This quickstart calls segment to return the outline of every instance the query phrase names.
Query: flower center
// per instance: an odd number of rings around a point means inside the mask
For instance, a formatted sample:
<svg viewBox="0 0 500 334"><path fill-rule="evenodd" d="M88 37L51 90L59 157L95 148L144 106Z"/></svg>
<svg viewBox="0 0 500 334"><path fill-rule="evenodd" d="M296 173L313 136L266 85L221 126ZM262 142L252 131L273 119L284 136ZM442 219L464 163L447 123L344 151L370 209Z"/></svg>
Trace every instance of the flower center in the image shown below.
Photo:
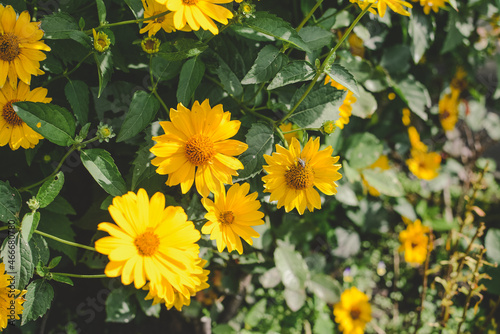
<svg viewBox="0 0 500 334"><path fill-rule="evenodd" d="M351 309L350 314L351 318L354 320L358 319L361 314L361 310L359 308L355 307Z"/></svg>
<svg viewBox="0 0 500 334"><path fill-rule="evenodd" d="M15 34L11 33L7 33L0 36L0 59L4 61L10 62L14 60L20 53L19 42L19 38Z"/></svg>
<svg viewBox="0 0 500 334"><path fill-rule="evenodd" d="M141 256L150 256L154 255L158 248L160 243L160 241L157 235L150 231L146 231L146 232L136 237L134 243L138 251Z"/></svg>
<svg viewBox="0 0 500 334"><path fill-rule="evenodd" d="M287 185L291 188L298 190L303 190L312 187L314 178L314 174L313 170L309 167L305 161L300 158L296 164L292 166L285 172L285 178Z"/></svg>
<svg viewBox="0 0 500 334"><path fill-rule="evenodd" d="M107 46L107 42L104 38L100 37L99 36L97 43L103 48L105 48Z"/></svg>
<svg viewBox="0 0 500 334"><path fill-rule="evenodd" d="M448 118L451 114L448 110L444 110L439 116L441 120L444 120Z"/></svg>
<svg viewBox="0 0 500 334"><path fill-rule="evenodd" d="M415 248L419 245L417 243L413 242L412 241L411 246L413 248Z"/></svg>
<svg viewBox="0 0 500 334"><path fill-rule="evenodd" d="M197 166L199 166L211 161L216 152L215 152L214 148L214 144L208 137L199 134L194 136L188 140L185 146L185 154L187 159L192 163Z"/></svg>
<svg viewBox="0 0 500 334"><path fill-rule="evenodd" d="M21 100L15 99L10 101L9 101L3 106L2 111L2 116L8 124L14 126L18 126L22 125L23 121L22 120L15 112L13 108L12 103L14 103L19 101Z"/></svg>
<svg viewBox="0 0 500 334"><path fill-rule="evenodd" d="M226 211L222 213L221 212L219 219L221 223L226 224L231 224L233 223L235 218L233 212L231 211Z"/></svg>
<svg viewBox="0 0 500 334"><path fill-rule="evenodd" d="M199 0L182 0L185 5L195 5L198 1Z"/></svg>

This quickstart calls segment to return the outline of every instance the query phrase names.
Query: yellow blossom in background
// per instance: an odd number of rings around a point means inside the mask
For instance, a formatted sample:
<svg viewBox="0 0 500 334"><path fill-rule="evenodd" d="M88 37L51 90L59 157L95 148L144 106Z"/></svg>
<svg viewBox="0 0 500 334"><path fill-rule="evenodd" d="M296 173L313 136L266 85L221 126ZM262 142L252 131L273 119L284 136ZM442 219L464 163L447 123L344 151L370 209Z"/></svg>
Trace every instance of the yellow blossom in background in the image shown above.
<svg viewBox="0 0 500 334"><path fill-rule="evenodd" d="M420 2L420 4L423 8L425 14L427 15L429 14L431 9L436 13L438 12L440 8L443 9L446 7L445 4L448 3L448 0L411 0L414 2Z"/></svg>
<svg viewBox="0 0 500 334"><path fill-rule="evenodd" d="M159 52L160 45L160 41L156 38L152 37L145 37L141 42L141 44L142 50L149 54L153 54Z"/></svg>
<svg viewBox="0 0 500 334"><path fill-rule="evenodd" d="M2 261L0 264L0 332L8 326L9 316L13 315L17 321L21 318L19 317L23 312L24 308L22 304L27 300L24 297L28 290L19 290L11 288L11 284L14 284L14 280L10 280L13 278L11 275L5 274L5 265ZM10 312L12 311L8 308L14 305L13 313Z"/></svg>
<svg viewBox="0 0 500 334"><path fill-rule="evenodd" d="M302 134L302 131L293 131L295 132L285 133L283 135L287 143L290 144L290 143L293 137L294 138L300 139ZM284 123L279 126L279 127L282 132L286 132L291 131L294 129L294 125L291 123ZM299 136L300 133L300 138Z"/></svg>
<svg viewBox="0 0 500 334"><path fill-rule="evenodd" d="M174 15L173 11L167 14L154 19L155 20L146 20L147 25L143 26L140 30L140 34L147 32L149 37L154 36L162 28L166 33L170 33L176 31L173 20ZM143 5L144 9L144 18L147 18L158 15L168 10L165 3L161 4L154 0L142 0ZM181 30L188 31L192 30L186 25L177 29Z"/></svg>
<svg viewBox="0 0 500 334"><path fill-rule="evenodd" d="M388 95L388 99L392 101L396 98L396 94L394 92L390 92ZM407 109L406 107L405 109Z"/></svg>
<svg viewBox="0 0 500 334"><path fill-rule="evenodd" d="M408 128L408 133L412 149L418 150L423 152L427 152L428 151L428 147L420 140L420 136L418 132L415 127L411 126L409 127Z"/></svg>
<svg viewBox="0 0 500 334"><path fill-rule="evenodd" d="M92 29L93 33L94 45L94 49L101 53L106 51L110 48L111 42L107 34L101 31L97 32L96 31L95 29Z"/></svg>
<svg viewBox="0 0 500 334"><path fill-rule="evenodd" d="M417 178L425 180L431 180L435 178L439 175L439 170L441 162L441 154L434 152L428 152L422 151L418 149L411 149L411 158L406 161L409 169Z"/></svg>
<svg viewBox="0 0 500 334"><path fill-rule="evenodd" d="M352 113L352 104L356 102L357 100L353 93L345 87L332 79L327 75L325 78L325 84L330 83L332 87L334 87L340 90L347 90L347 93L342 105L339 108L339 116L340 116L338 120L336 120L335 124L338 128L343 129L345 125L349 123L349 119Z"/></svg>
<svg viewBox="0 0 500 334"><path fill-rule="evenodd" d="M107 232L110 236L103 237L95 242L95 247L98 252L107 255L110 261L105 268L105 274L109 277L116 277L121 276L122 283L126 285L133 283L136 289L142 288L148 281L156 287L155 294L169 303L174 303L173 290L177 291L185 297L190 298L191 292L201 285L200 275L204 274L199 264L199 247L196 243L200 238L200 233L195 228L193 223L187 220L187 215L181 207L165 207L165 196L158 192L149 199L148 195L144 189L139 189L138 193L129 192L122 196L115 197L108 209L111 216L116 224L105 222L99 224L98 229Z"/></svg>
<svg viewBox="0 0 500 334"><path fill-rule="evenodd" d="M454 129L456 124L458 120L458 116L459 110L458 111L459 103L459 99L460 91L456 90L457 89L452 89L451 93L445 95L440 99L438 108L439 110L439 117L441 125L445 131L450 131Z"/></svg>
<svg viewBox="0 0 500 334"><path fill-rule="evenodd" d="M467 82L466 78L467 76L467 72L462 68L464 67L459 66L456 70L455 74L450 84L450 87L453 91L454 89L461 92L465 90L467 87Z"/></svg>
<svg viewBox="0 0 500 334"><path fill-rule="evenodd" d="M401 15L410 16L410 14L405 7L410 8L414 8L409 2L401 0L350 0L351 3L357 3L363 11L367 6L371 5L370 12L377 15L377 9L379 17L384 17L386 11L388 7L395 12Z"/></svg>
<svg viewBox="0 0 500 334"><path fill-rule="evenodd" d="M4 87L7 77L13 89L17 84L18 78L27 85L30 85L32 75L37 76L45 73L40 68L40 61L46 59L46 55L42 51L51 51L50 47L45 44L41 39L45 33L40 28L40 22L31 22L31 18L28 11L23 11L18 18L13 8L9 5L5 7L0 3L0 88Z"/></svg>
<svg viewBox="0 0 500 334"><path fill-rule="evenodd" d="M368 300L368 296L354 287L353 287L341 293L340 301L334 305L333 313L335 317L335 322L339 324L339 328L343 334L363 334L366 324L372 319L371 314L371 306Z"/></svg>
<svg viewBox="0 0 500 334"><path fill-rule="evenodd" d="M408 222L407 228L399 233L399 240L401 244L399 248L399 252L404 252L405 261L413 265L417 265L422 264L425 260L427 255L427 251L429 240L428 234L430 231L428 227L422 225L420 220L417 219L415 222Z"/></svg>
<svg viewBox="0 0 500 334"><path fill-rule="evenodd" d="M342 176L338 171L342 165L338 164L339 156L332 157L333 148L329 146L319 152L320 138L313 139L311 137L305 146L301 151L300 142L295 138L293 138L288 150L276 144L276 151L271 156L263 155L268 165L264 165L263 168L269 174L262 178L264 184L265 192L271 193L270 197L270 201L278 201L277 205L278 209L285 205L285 211L288 212L296 208L300 214L303 214L306 208L311 212L315 209L321 209L321 198L315 187L326 195L333 195L337 193L337 185L335 181L339 180Z"/></svg>
<svg viewBox="0 0 500 334"><path fill-rule="evenodd" d="M214 193L214 201L207 198L202 199L202 204L208 212L205 217L208 221L202 228L202 234L211 234L210 239L216 240L218 251L221 252L227 247L229 252L237 250L239 254L243 254L243 247L240 238L246 241L249 245L253 245L252 237L256 238L261 236L251 227L264 224L263 218L264 214L258 210L262 204L257 200L258 192L248 194L250 186L247 182L241 185L235 183L227 192L223 189L218 193Z"/></svg>
<svg viewBox="0 0 500 334"><path fill-rule="evenodd" d="M381 170L389 170L390 168L389 161L387 155L381 155L373 164L366 168L367 169L374 169L378 168ZM363 176L362 172L361 171L361 176L363 185L365 186L368 191L370 195L377 197L380 196L380 192L375 188L370 185Z"/></svg>
<svg viewBox="0 0 500 334"><path fill-rule="evenodd" d="M410 117L411 113L409 109L407 108L403 108L402 112L402 114L403 112L402 121L405 126L409 126L411 122L411 118Z"/></svg>
<svg viewBox="0 0 500 334"><path fill-rule="evenodd" d="M357 36L354 32L351 32L351 33L348 38L348 41L350 48L351 53L355 56L360 56L358 57L364 58L365 50L363 43L363 40Z"/></svg>
<svg viewBox="0 0 500 334"><path fill-rule="evenodd" d="M36 88L31 91L29 86L23 82L19 82L17 86L5 85L0 91L0 146L4 146L8 143L12 150L16 150L20 147L27 149L35 147L43 136L36 132L25 123L14 111L12 104L19 101L24 101L50 103L52 99L46 97L47 89L43 88Z"/></svg>
<svg viewBox="0 0 500 334"><path fill-rule="evenodd" d="M170 121L160 122L165 134L152 138L157 142L150 150L156 157L152 160L152 164L158 167L156 173L163 175L168 174L167 185L172 186L180 184L182 193L186 193L196 181L196 189L203 197L207 197L210 192L219 192L224 184L232 184L232 176L238 176L236 170L245 168L235 156L242 154L249 147L245 143L235 140L230 140L239 130L241 122L236 120L230 121L231 112L224 112L221 104L211 108L207 99L201 105L197 100L190 111L179 102L177 110L170 108Z"/></svg>
<svg viewBox="0 0 500 334"><path fill-rule="evenodd" d="M213 20L217 21L225 25L228 24L228 19L233 18L233 12L224 7L217 4L231 3L234 0L156 0L159 4L166 5L167 9L173 12L173 17L174 27L177 29L181 29L187 25L193 30L197 31L201 28L205 30L209 30L212 34L216 35L219 31L217 26Z"/></svg>

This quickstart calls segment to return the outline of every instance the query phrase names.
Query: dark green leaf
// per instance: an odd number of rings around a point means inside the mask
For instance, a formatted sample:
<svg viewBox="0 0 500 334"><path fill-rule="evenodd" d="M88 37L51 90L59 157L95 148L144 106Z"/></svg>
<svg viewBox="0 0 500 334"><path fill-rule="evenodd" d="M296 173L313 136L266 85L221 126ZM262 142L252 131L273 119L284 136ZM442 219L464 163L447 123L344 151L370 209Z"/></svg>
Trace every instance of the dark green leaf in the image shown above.
<svg viewBox="0 0 500 334"><path fill-rule="evenodd" d="M271 45L266 45L259 53L256 59L254 64L250 70L245 76L242 80L241 83L245 85L249 84L253 84L265 82L273 78L288 61L288 57L279 51L278 49Z"/></svg>
<svg viewBox="0 0 500 334"><path fill-rule="evenodd" d="M75 234L71 226L71 221L65 216L60 214L49 212L44 212L41 217L41 221L38 227L38 230L68 241L75 242L74 238ZM45 239L50 247L50 248L58 251L66 255L75 263L76 263L77 248L64 244L49 238Z"/></svg>
<svg viewBox="0 0 500 334"><path fill-rule="evenodd" d="M360 94L357 83L352 74L345 68L339 64L333 64L330 69L331 70L325 73L331 78L338 83L342 85L352 92L355 96L359 97Z"/></svg>
<svg viewBox="0 0 500 334"><path fill-rule="evenodd" d="M425 121L429 118L425 110L431 106L431 101L429 93L426 87L421 83L415 80L415 79L411 74L404 79L400 81L393 84L393 88L400 98L407 103L409 108L413 112Z"/></svg>
<svg viewBox="0 0 500 334"><path fill-rule="evenodd" d="M377 190L382 194L389 196L395 197L399 197L404 195L404 191L402 186L397 177L395 172L392 170L367 169L362 172L364 177L368 184Z"/></svg>
<svg viewBox="0 0 500 334"><path fill-rule="evenodd" d="M464 40L464 36L463 35L458 28L459 21L458 14L455 12L451 11L448 17L448 21L446 29L447 34L440 53L444 54L454 49L458 46L462 44Z"/></svg>
<svg viewBox="0 0 500 334"><path fill-rule="evenodd" d="M40 213L38 212L30 212L25 214L22 221L21 226L21 234L23 238L26 242L29 242L33 234L37 227L40 220Z"/></svg>
<svg viewBox="0 0 500 334"><path fill-rule="evenodd" d="M106 321L110 322L127 323L134 319L136 314L136 304L132 302L131 297L131 291L123 287L121 287L112 291L107 298L106 303L106 314L107 316Z"/></svg>
<svg viewBox="0 0 500 334"><path fill-rule="evenodd" d="M136 135L149 125L155 116L160 107L160 103L152 93L148 93L144 91L136 91L133 96L130 106L117 138L117 143L131 138Z"/></svg>
<svg viewBox="0 0 500 334"><path fill-rule="evenodd" d="M103 24L105 24L106 20L106 9L105 4L103 0L95 0L96 2L98 14L99 23L102 25Z"/></svg>
<svg viewBox="0 0 500 334"><path fill-rule="evenodd" d="M99 97L109 81L113 72L113 60L111 52L105 52L101 54L94 53L94 58L97 65L99 83L99 87L98 96Z"/></svg>
<svg viewBox="0 0 500 334"><path fill-rule="evenodd" d="M102 149L88 149L86 150L81 150L80 158L85 167L100 186L108 193L113 196L120 196L126 193L127 191L124 181L110 153Z"/></svg>
<svg viewBox="0 0 500 334"><path fill-rule="evenodd" d="M148 300L145 300L146 295L147 297L148 292L143 290L136 290L136 296L140 307L146 316L151 317L160 318L161 304L157 304L153 305L153 301L152 299Z"/></svg>
<svg viewBox="0 0 500 334"><path fill-rule="evenodd" d="M177 92L177 101L185 106L189 105L190 101L193 96L196 89L200 84L204 74L205 70L205 66L199 57L195 57L185 62L181 70Z"/></svg>
<svg viewBox="0 0 500 334"><path fill-rule="evenodd" d="M21 207L22 201L21 197L17 189L11 187L9 183L7 182L0 181L0 221L7 223L10 220L18 221L18 213Z"/></svg>
<svg viewBox="0 0 500 334"><path fill-rule="evenodd" d="M349 162L349 164L352 168L357 169L365 168L371 165L379 158L381 154L383 149L383 145L377 137L370 133L366 132L364 133L358 133L353 135L348 138L347 143L347 148L345 156Z"/></svg>
<svg viewBox="0 0 500 334"><path fill-rule="evenodd" d="M198 56L199 55L208 48L208 45L204 43L194 39L181 38L181 39L176 40L174 44L165 43L160 47L160 51L158 55L163 58L170 61L178 61Z"/></svg>
<svg viewBox="0 0 500 334"><path fill-rule="evenodd" d="M410 48L411 53L413 60L415 64L419 63L426 51L430 46L433 41L435 36L434 29L432 22L428 15L425 15L421 12L417 11L413 11L411 16L410 16L408 32L412 38L412 42Z"/></svg>
<svg viewBox="0 0 500 334"><path fill-rule="evenodd" d="M131 189L135 190L142 180L146 179L156 174L155 170L157 170L155 166L151 165L151 159L154 158L154 154L150 152L151 145L140 148L137 152L137 156L132 163L133 168L132 175L132 184Z"/></svg>
<svg viewBox="0 0 500 334"><path fill-rule="evenodd" d="M314 66L307 61L302 61L300 60L291 62L284 66L276 75L269 85L267 90L270 90L287 85L298 82L307 81L311 80L314 76L316 72Z"/></svg>
<svg viewBox="0 0 500 334"><path fill-rule="evenodd" d="M243 88L240 81L236 75L222 58L216 54L215 57L218 61L218 65L215 71L225 91L235 97L240 96L243 92Z"/></svg>
<svg viewBox="0 0 500 334"><path fill-rule="evenodd" d="M35 267L35 263L31 262L33 261L32 252L29 243L24 240L19 233L16 236L16 241L20 251L20 268L19 275L16 281L16 289L22 290L28 283L33 276L34 271Z"/></svg>
<svg viewBox="0 0 500 334"><path fill-rule="evenodd" d="M57 274L55 274L51 273L51 279L58 282L67 284L71 286L74 286L74 284L72 280L69 277Z"/></svg>
<svg viewBox="0 0 500 334"><path fill-rule="evenodd" d="M67 14L62 12L58 12L50 15L44 16L41 22L41 28L44 32L44 39L72 39L87 47L92 44L91 43L90 37L80 30L78 25L74 18Z"/></svg>
<svg viewBox="0 0 500 334"><path fill-rule="evenodd" d="M306 26L300 30L298 34L302 39L309 47L311 51L320 49L325 46L330 45L333 37L333 34L329 31L317 26Z"/></svg>
<svg viewBox="0 0 500 334"><path fill-rule="evenodd" d="M124 0L126 4L127 4L134 15L136 19L141 19L143 18L144 8L142 3L141 0Z"/></svg>
<svg viewBox="0 0 500 334"><path fill-rule="evenodd" d="M50 307L52 300L54 296L54 292L52 286L45 279L39 279L34 281L27 287L26 302L23 304L24 308L21 325L23 325L29 321L38 319L39 317L43 316Z"/></svg>
<svg viewBox="0 0 500 334"><path fill-rule="evenodd" d="M160 81L166 81L171 79L177 76L180 72L182 64L180 61L170 61L164 58L160 57L154 57L152 60L152 71L154 76Z"/></svg>
<svg viewBox="0 0 500 334"><path fill-rule="evenodd" d="M32 263L35 264L42 263L40 264L44 265L48 262L50 255L48 244L42 236L38 234L34 234L29 243L32 255Z"/></svg>
<svg viewBox="0 0 500 334"><path fill-rule="evenodd" d="M384 48L383 56L380 62L380 65L392 74L396 74L405 73L410 69L410 63L411 53L409 47L405 45L395 45L391 47Z"/></svg>
<svg viewBox="0 0 500 334"><path fill-rule="evenodd" d="M39 102L17 102L13 104L14 109L18 116L34 130L53 143L60 146L69 146L74 142L75 130L75 120L72 114L67 109L52 104Z"/></svg>
<svg viewBox="0 0 500 334"><path fill-rule="evenodd" d="M266 307L267 303L267 299L263 298L253 305L247 313L246 312L245 319L245 324L251 328L256 327L263 319L267 317Z"/></svg>
<svg viewBox="0 0 500 334"><path fill-rule="evenodd" d="M73 111L80 125L86 124L88 119L89 105L89 90L87 85L85 82L78 80L70 80L65 87L65 94L67 99L70 104Z"/></svg>
<svg viewBox="0 0 500 334"><path fill-rule="evenodd" d="M54 213L58 213L64 215L76 215L76 212L69 202L67 200L60 196L59 196L55 198L53 202L48 205L45 209L49 211Z"/></svg>
<svg viewBox="0 0 500 334"><path fill-rule="evenodd" d="M64 184L64 173L61 171L51 179L45 181L39 189L36 198L40 204L40 208L44 208L50 204L57 196L62 188Z"/></svg>

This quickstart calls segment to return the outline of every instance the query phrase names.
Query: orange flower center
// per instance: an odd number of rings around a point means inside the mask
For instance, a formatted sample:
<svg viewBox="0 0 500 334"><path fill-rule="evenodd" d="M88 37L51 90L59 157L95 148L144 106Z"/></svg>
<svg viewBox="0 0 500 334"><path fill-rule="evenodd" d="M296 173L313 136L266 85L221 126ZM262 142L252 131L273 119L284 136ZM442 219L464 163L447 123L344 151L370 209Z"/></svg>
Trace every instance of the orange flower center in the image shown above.
<svg viewBox="0 0 500 334"><path fill-rule="evenodd" d="M195 5L198 1L199 0L182 0L185 5Z"/></svg>
<svg viewBox="0 0 500 334"><path fill-rule="evenodd" d="M154 255L158 248L160 243L160 241L157 235L150 231L146 231L146 232L136 237L134 243L138 251L141 256L150 256Z"/></svg>
<svg viewBox="0 0 500 334"><path fill-rule="evenodd" d="M208 137L204 135L198 134L189 139L186 143L185 148L185 154L187 159L192 163L197 166L203 165L211 161L216 152L215 153L214 144Z"/></svg>
<svg viewBox="0 0 500 334"><path fill-rule="evenodd" d="M314 174L313 170L309 167L305 161L300 158L296 164L292 166L285 172L285 179L288 187L298 190L303 190L312 187L314 178Z"/></svg>
<svg viewBox="0 0 500 334"><path fill-rule="evenodd" d="M19 101L21 100L15 99L10 101L9 101L3 106L2 111L2 116L8 124L14 126L18 126L22 125L23 121L22 120L15 112L13 108L12 103L14 103Z"/></svg>
<svg viewBox="0 0 500 334"><path fill-rule="evenodd" d="M361 314L361 310L357 307L353 307L350 312L350 315L353 320L354 320L358 319Z"/></svg>
<svg viewBox="0 0 500 334"><path fill-rule="evenodd" d="M19 45L19 38L15 34L11 33L7 33L0 36L0 60L11 62L21 53Z"/></svg>
<svg viewBox="0 0 500 334"><path fill-rule="evenodd" d="M233 223L235 218L233 212L231 211L226 211L222 213L221 212L219 219L221 223L226 224L231 224Z"/></svg>

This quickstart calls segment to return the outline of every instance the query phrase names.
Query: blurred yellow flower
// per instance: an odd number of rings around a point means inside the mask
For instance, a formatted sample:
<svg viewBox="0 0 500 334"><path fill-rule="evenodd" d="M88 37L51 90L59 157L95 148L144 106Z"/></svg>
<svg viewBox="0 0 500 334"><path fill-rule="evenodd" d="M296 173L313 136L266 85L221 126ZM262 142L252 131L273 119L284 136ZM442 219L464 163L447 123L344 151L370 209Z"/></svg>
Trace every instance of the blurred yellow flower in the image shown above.
<svg viewBox="0 0 500 334"><path fill-rule="evenodd" d="M459 99L460 91L456 89L452 89L450 93L443 96L439 102L439 107L438 105L439 113L439 118L442 126L445 131L450 131L454 129L456 124L458 120L458 115L459 111L458 109L459 103Z"/></svg>
<svg viewBox="0 0 500 334"><path fill-rule="evenodd" d="M227 196L224 187L220 193L214 193L214 201L207 198L202 199L202 204L208 212L205 217L208 221L202 228L202 233L211 235L210 240L216 240L218 251L221 252L227 247L229 252L237 250L239 254L243 254L243 247L240 238L246 241L249 245L253 244L252 236L257 239L260 235L251 227L264 224L263 218L264 214L258 210L262 204L257 200L258 192L248 194L250 187L247 182L241 185L235 184L228 189Z"/></svg>
<svg viewBox="0 0 500 334"><path fill-rule="evenodd" d="M337 184L334 182L338 180L343 176L337 171L341 168L341 164L337 164L339 157L332 157L333 149L331 146L319 151L320 142L319 138L314 139L310 138L302 151L297 138L293 138L288 150L276 144L276 151L271 156L263 155L268 165L264 165L263 168L269 174L262 178L265 188L264 192L271 192L270 201L278 201L277 205L278 209L285 205L285 211L288 212L296 208L300 214L303 214L306 208L311 212L315 209L321 209L321 198L315 187L319 190L327 195L333 195L337 193Z"/></svg>
<svg viewBox="0 0 500 334"><path fill-rule="evenodd" d="M420 2L420 4L423 8L425 14L427 15L429 14L431 9L436 13L439 11L439 8L443 9L446 7L445 4L448 3L448 0L411 0L414 2Z"/></svg>
<svg viewBox="0 0 500 334"><path fill-rule="evenodd" d="M15 281L11 275L5 274L5 265L2 261L0 264L0 332L7 327L9 319L14 319L18 320L21 318L19 317L23 312L24 308L22 304L27 300L24 297L28 290L21 290L14 289L13 285ZM12 305L14 307L11 309Z"/></svg>
<svg viewBox="0 0 500 334"><path fill-rule="evenodd" d="M353 93L345 87L335 81L327 75L325 78L325 84L330 83L332 87L338 88L336 89L341 90L347 90L347 94L344 99L343 104L339 107L340 116L338 120L336 120L335 124L338 128L343 129L345 125L349 123L349 119L352 113L352 104L356 102L357 100Z"/></svg>
<svg viewBox="0 0 500 334"><path fill-rule="evenodd" d="M414 223L408 222L407 228L399 233L399 238L401 245L399 248L399 252L404 252L405 261L413 265L417 265L422 264L425 260L427 255L427 251L429 240L428 234L430 231L428 227L422 226L421 221L417 219Z"/></svg>
<svg viewBox="0 0 500 334"><path fill-rule="evenodd" d="M351 53L355 56L360 56L358 57L364 58L365 50L363 43L363 40L357 36L354 32L351 32L351 33L348 38L348 41L350 48Z"/></svg>
<svg viewBox="0 0 500 334"><path fill-rule="evenodd" d="M406 161L409 169L417 178L425 180L431 180L439 175L439 170L441 162L441 154L434 152L427 152L417 149L413 148L411 151L411 158Z"/></svg>
<svg viewBox="0 0 500 334"><path fill-rule="evenodd" d="M411 113L409 108L403 108L402 111L403 115L402 117L402 121L405 126L409 126L411 122Z"/></svg>
<svg viewBox="0 0 500 334"><path fill-rule="evenodd" d="M333 313L335 317L335 322L339 324L339 328L343 334L363 334L366 324L372 319L371 314L371 306L368 300L368 296L354 287L353 287L341 293L340 302L335 304L334 307Z"/></svg>
<svg viewBox="0 0 500 334"><path fill-rule="evenodd" d="M177 110L170 108L170 121L159 122L166 134L152 138L157 142L150 150L156 157L152 160L152 164L158 167L156 173L163 175L168 174L167 185L172 186L180 184L182 193L187 193L196 179L196 189L203 197L207 197L210 192L219 192L224 184L232 184L232 176L238 176L236 170L245 168L235 156L242 154L249 147L245 143L235 140L230 140L239 130L241 122L236 120L230 121L231 112L224 112L221 104L211 108L208 99L200 104L197 100L190 111L179 102Z"/></svg>
<svg viewBox="0 0 500 334"><path fill-rule="evenodd" d="M40 68L40 61L46 59L46 55L42 51L51 51L50 47L45 44L41 39L45 33L40 28L40 22L31 22L31 18L28 11L23 11L18 18L12 6L8 5L5 7L0 3L0 88L2 88L8 78L12 88L16 87L18 78L27 85L30 85L32 75L37 76L45 73Z"/></svg>
<svg viewBox="0 0 500 334"><path fill-rule="evenodd" d="M420 140L420 136L418 132L415 127L411 126L409 127L408 128L408 133L412 149L415 149L423 152L427 152L428 151L428 147Z"/></svg>

